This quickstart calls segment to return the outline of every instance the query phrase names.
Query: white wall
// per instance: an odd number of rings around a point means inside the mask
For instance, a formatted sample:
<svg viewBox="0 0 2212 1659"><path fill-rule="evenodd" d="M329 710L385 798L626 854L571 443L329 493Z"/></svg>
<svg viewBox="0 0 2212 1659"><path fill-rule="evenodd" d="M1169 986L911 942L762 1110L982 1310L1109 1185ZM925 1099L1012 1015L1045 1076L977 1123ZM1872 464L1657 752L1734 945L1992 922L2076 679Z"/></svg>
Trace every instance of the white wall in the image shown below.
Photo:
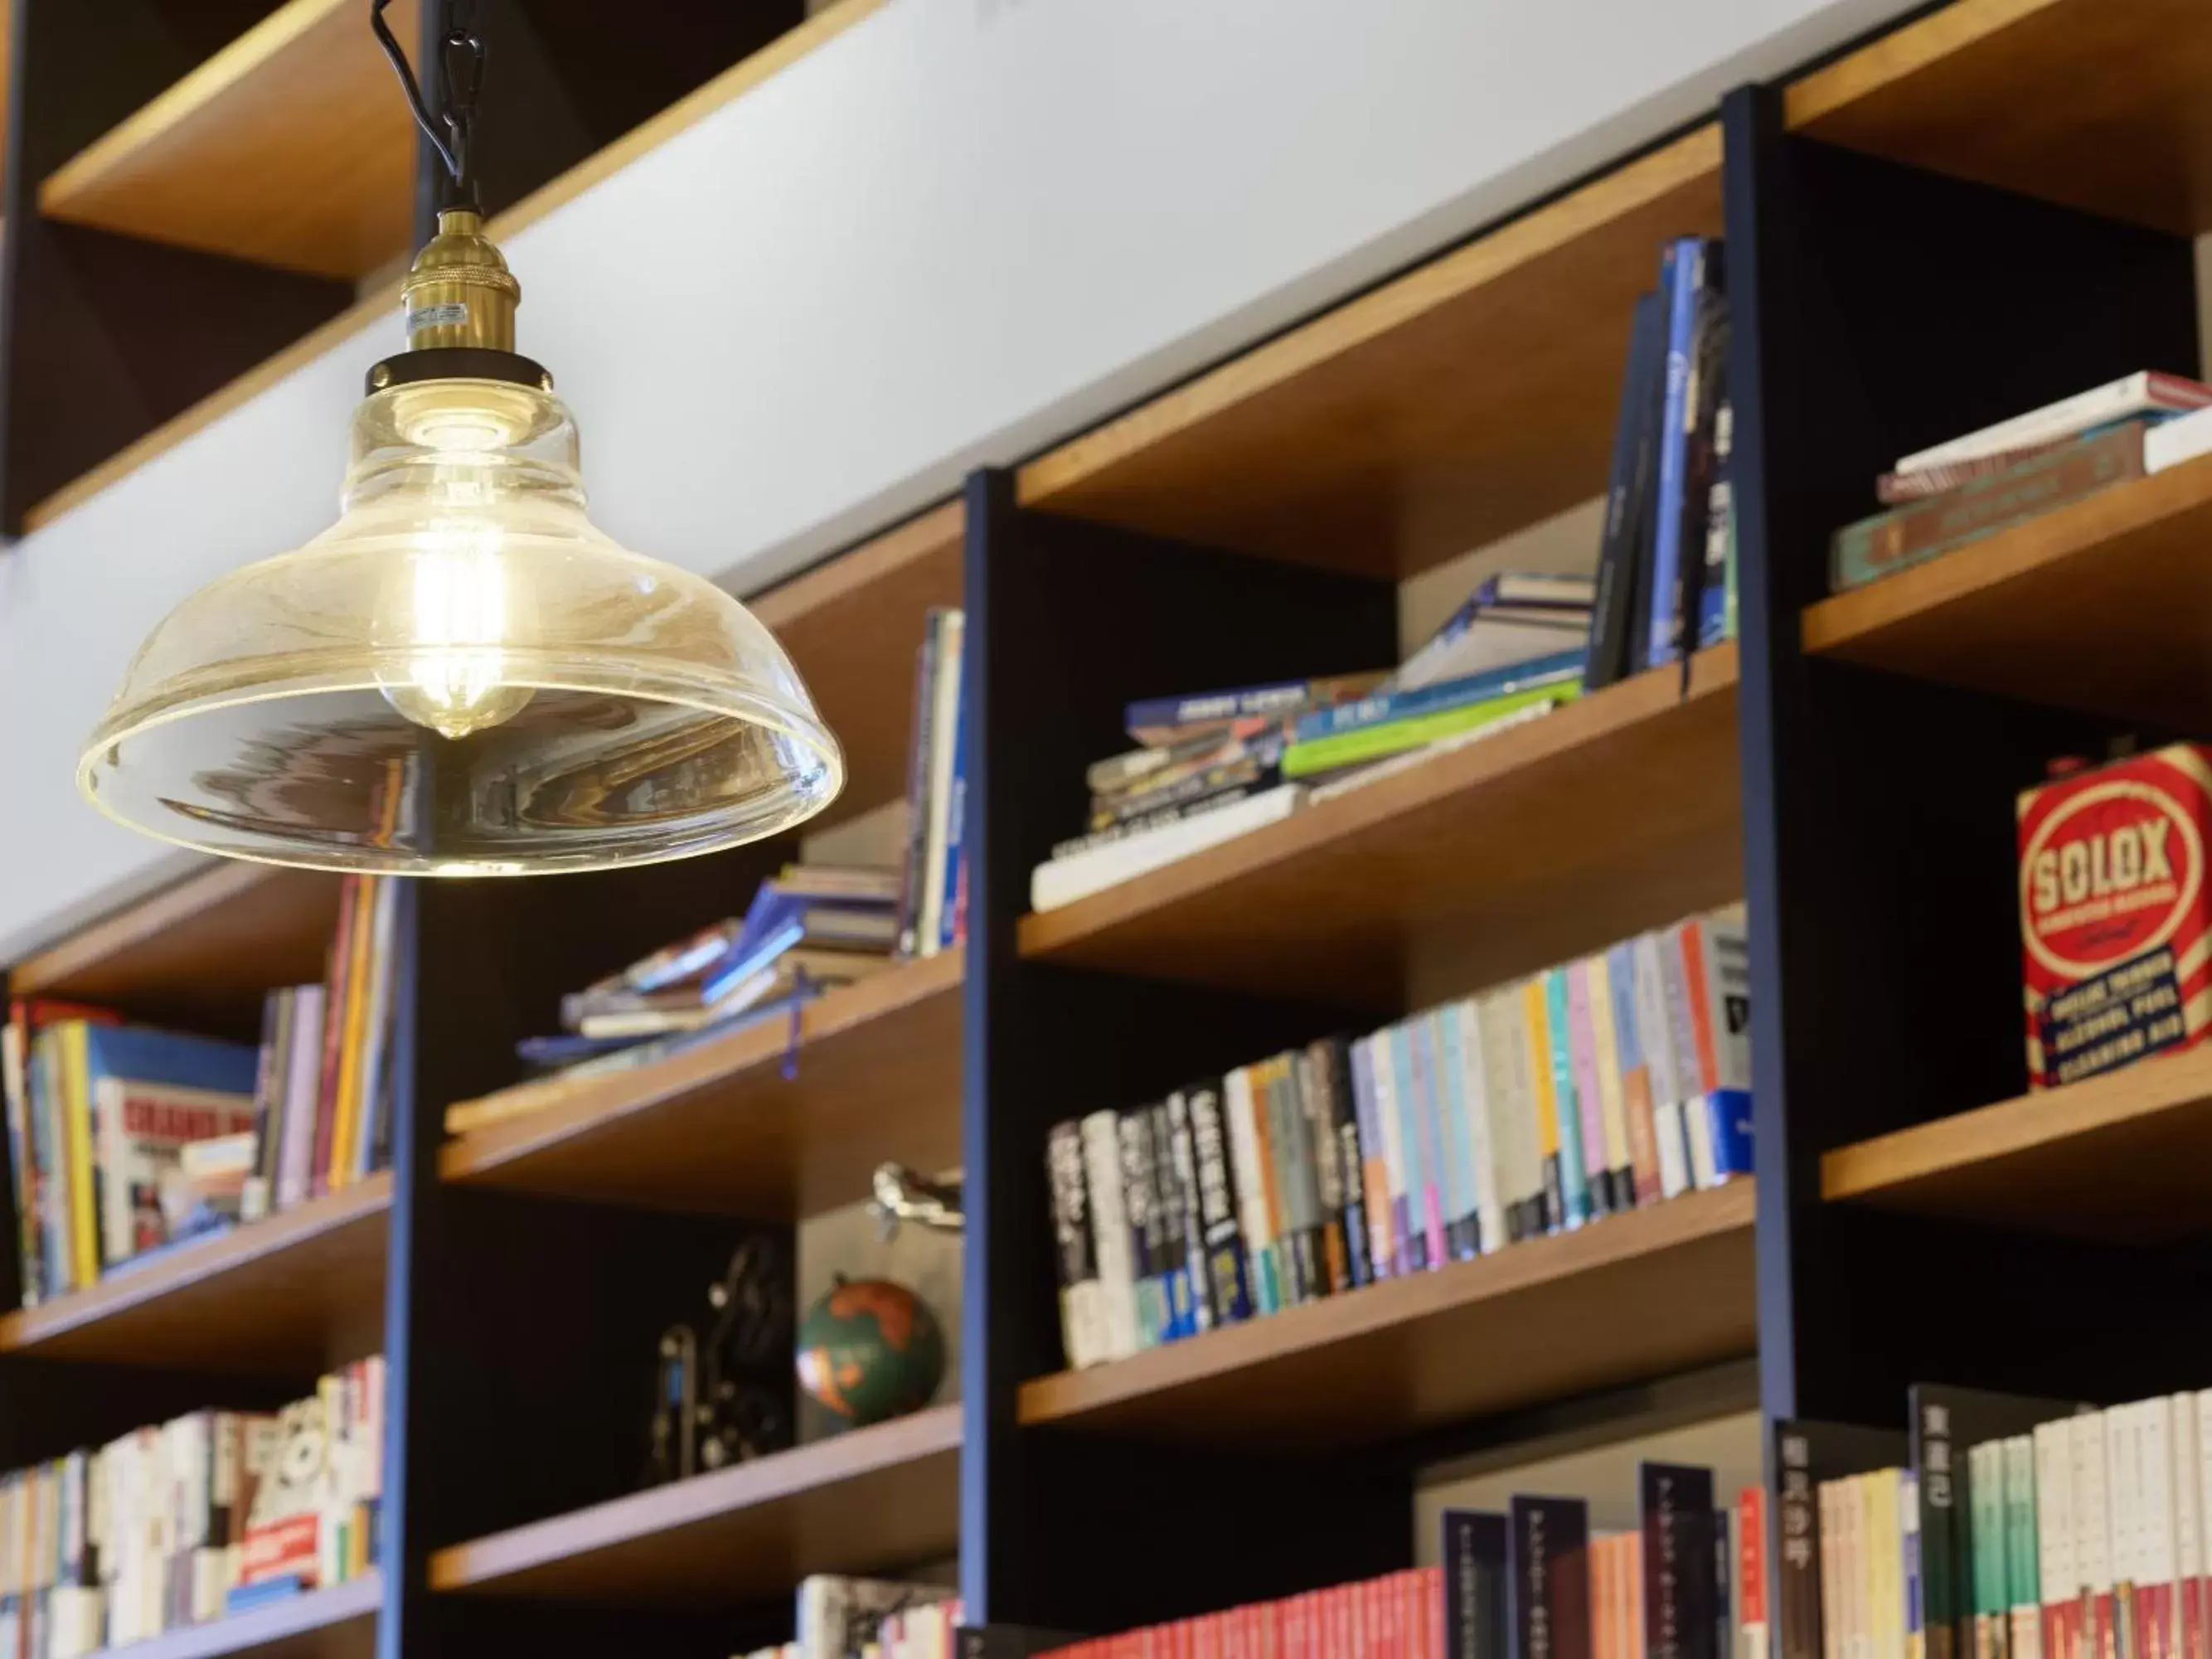
<svg viewBox="0 0 2212 1659"><path fill-rule="evenodd" d="M1905 8L1906 0L896 0L514 241L507 250L526 285L522 347L553 366L584 424L588 473L605 524L636 545L750 589L947 492L975 462L1013 459L1691 118L1737 81L1777 73ZM139 636L169 605L215 573L303 539L327 518L360 372L398 343L391 325L372 330L0 556L0 962L179 868L170 854L106 823L74 798L73 757Z"/></svg>

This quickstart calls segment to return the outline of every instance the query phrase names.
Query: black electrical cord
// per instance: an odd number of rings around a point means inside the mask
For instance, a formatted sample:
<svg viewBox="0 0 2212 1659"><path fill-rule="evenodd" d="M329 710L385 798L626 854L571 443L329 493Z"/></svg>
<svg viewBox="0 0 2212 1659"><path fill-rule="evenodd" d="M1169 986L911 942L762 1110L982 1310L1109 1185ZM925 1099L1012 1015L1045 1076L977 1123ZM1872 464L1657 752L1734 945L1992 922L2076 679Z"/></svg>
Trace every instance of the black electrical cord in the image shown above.
<svg viewBox="0 0 2212 1659"><path fill-rule="evenodd" d="M443 42L443 88L446 108L441 116L432 114L409 60L383 16L390 0L370 0L371 29L398 76L416 123L441 160L447 176L443 206L476 208L480 206L471 163L470 140L484 72L485 46L471 23L458 15L461 8L450 14Z"/></svg>

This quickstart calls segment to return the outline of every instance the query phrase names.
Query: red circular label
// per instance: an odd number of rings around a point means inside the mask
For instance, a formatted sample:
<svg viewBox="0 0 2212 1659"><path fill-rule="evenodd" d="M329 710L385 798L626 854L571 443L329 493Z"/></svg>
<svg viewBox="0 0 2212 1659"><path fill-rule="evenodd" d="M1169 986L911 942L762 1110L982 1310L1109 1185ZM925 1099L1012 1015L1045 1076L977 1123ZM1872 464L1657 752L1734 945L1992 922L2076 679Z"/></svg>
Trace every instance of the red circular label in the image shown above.
<svg viewBox="0 0 2212 1659"><path fill-rule="evenodd" d="M2167 943L2191 909L2201 884L2203 846L2191 816L2165 790L2136 779L2118 779L2089 786L2060 802L2036 829L2022 854L2021 873L2024 933L2028 950L2043 967L2064 979L2081 979Z"/></svg>

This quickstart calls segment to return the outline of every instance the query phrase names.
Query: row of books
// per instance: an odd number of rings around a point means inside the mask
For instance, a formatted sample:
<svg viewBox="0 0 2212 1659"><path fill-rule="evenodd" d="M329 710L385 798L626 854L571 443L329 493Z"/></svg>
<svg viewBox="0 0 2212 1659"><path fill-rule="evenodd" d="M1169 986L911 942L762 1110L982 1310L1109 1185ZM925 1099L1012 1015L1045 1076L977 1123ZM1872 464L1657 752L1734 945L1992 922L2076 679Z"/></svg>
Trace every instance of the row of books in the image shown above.
<svg viewBox="0 0 2212 1659"><path fill-rule="evenodd" d="M161 1249L355 1182L388 1160L395 1006L392 946L398 887L386 878L346 877L326 982L273 992L265 1001L260 1047L124 1024L114 1010L49 1000L17 999L0 1034L0 1093L4 1098L24 1306L82 1289Z"/></svg>
<svg viewBox="0 0 2212 1659"><path fill-rule="evenodd" d="M1831 546L1831 589L1839 592L1936 557L2124 481L2147 477L2212 451L2212 387L2181 375L2144 370L1899 458L1875 483L1883 510L1838 531Z"/></svg>
<svg viewBox="0 0 2212 1659"><path fill-rule="evenodd" d="M962 1605L945 1589L924 1583L815 1575L803 1580L797 1593L793 1641L758 1650L740 1659L953 1659Z"/></svg>
<svg viewBox="0 0 2212 1659"><path fill-rule="evenodd" d="M1717 1507L1711 1468L1645 1462L1638 1469L1638 1526L1607 1535L1593 1533L1588 1502L1574 1497L1513 1496L1504 1513L1447 1508L1441 1516L1440 1564L1079 1643L1054 1650L1060 1659L1762 1659L1765 1613L1765 1493L1748 1488L1734 1509Z"/></svg>
<svg viewBox="0 0 2212 1659"><path fill-rule="evenodd" d="M2212 1391L2169 1395L2097 1411L2064 1402L1949 1389L1916 1389L1912 1436L1854 1443L1832 1425L1783 1425L1779 1501L1783 1561L1778 1597L1786 1659L2059 1659L2079 1653L2129 1657L2202 1653L2212 1619L2212 1561L2205 1529L2212 1510ZM1868 1466L1821 1479L1823 1461L1838 1454Z"/></svg>
<svg viewBox="0 0 2212 1659"><path fill-rule="evenodd" d="M967 883L963 845L967 763L964 749L964 614L957 608L935 607L927 614L924 641L918 650L907 791L908 835L897 908L898 953L904 958L928 957L962 943L966 938Z"/></svg>
<svg viewBox="0 0 2212 1659"><path fill-rule="evenodd" d="M247 1174L239 1198L239 1215L247 1220L354 1184L390 1163L397 1010L392 969L399 888L397 878L350 874L343 878L330 975L324 984L281 988L266 996L255 1085Z"/></svg>
<svg viewBox="0 0 2212 1659"><path fill-rule="evenodd" d="M0 1652L14 1659L74 1659L359 1577L373 1565L381 1492L386 1378L381 1359L368 1359L322 1379L315 1395L270 1415L203 1410L0 1479Z"/></svg>
<svg viewBox="0 0 2212 1659"><path fill-rule="evenodd" d="M1585 684L1591 690L1678 659L1691 646L1711 646L1736 635L1736 538L1731 471L1733 416L1728 393L1729 313L1723 244L1692 235L1664 245L1656 289L1638 299L1632 326L1601 533Z"/></svg>
<svg viewBox="0 0 2212 1659"><path fill-rule="evenodd" d="M1079 1369L1388 1278L1431 1269L1750 1172L1748 959L1740 910L1689 920L1506 987L1438 1007L1358 1039L1328 1038L1188 1086L1155 1104L1061 1121L1048 1131L1047 1153L1066 1363Z"/></svg>
<svg viewBox="0 0 2212 1659"><path fill-rule="evenodd" d="M638 959L560 1000L561 1033L523 1038L517 1054L532 1073L557 1073L567 1082L635 1066L791 1011L826 989L858 981L893 965L899 872L870 867L793 864L762 884L744 915L720 921ZM543 1093L523 1091L450 1107L447 1129L455 1133L542 1104Z"/></svg>
<svg viewBox="0 0 2212 1659"><path fill-rule="evenodd" d="M1032 875L1031 908L1043 912L1284 817L1310 801L1327 799L1544 713L1581 693L1595 586L1588 576L1517 574L1487 577L1433 635L1395 670L1285 681L1142 700L1124 708L1124 730L1137 747L1102 759L1086 769L1091 811L1081 832L1057 844Z"/></svg>

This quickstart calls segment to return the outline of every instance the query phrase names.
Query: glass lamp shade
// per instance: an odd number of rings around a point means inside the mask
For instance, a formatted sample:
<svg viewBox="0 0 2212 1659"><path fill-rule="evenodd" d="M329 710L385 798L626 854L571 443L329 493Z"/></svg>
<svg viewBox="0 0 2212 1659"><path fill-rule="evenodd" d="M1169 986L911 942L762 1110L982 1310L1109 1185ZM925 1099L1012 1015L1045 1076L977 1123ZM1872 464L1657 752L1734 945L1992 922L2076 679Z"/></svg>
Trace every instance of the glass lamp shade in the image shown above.
<svg viewBox="0 0 2212 1659"><path fill-rule="evenodd" d="M185 600L146 640L79 761L79 787L108 816L160 838L227 856L331 870L447 875L538 873L677 859L767 837L808 818L832 800L844 782L842 751L775 638L736 599L702 578L621 549L586 519L572 417L550 392L489 380L434 380L371 394L357 410L339 521L301 550L238 569Z"/></svg>

